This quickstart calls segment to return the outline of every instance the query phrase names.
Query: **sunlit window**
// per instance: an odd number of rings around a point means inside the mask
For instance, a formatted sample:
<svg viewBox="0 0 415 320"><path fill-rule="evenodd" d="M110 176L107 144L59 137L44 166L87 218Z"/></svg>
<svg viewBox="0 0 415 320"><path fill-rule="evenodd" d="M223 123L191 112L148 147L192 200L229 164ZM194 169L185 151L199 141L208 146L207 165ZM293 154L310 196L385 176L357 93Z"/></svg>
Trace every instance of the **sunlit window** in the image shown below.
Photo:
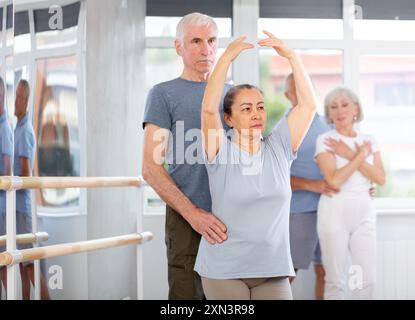
<svg viewBox="0 0 415 320"><path fill-rule="evenodd" d="M17 54L22 52L26 52L31 50L31 42L30 31L29 18L28 11L24 11L20 12L16 12L14 18L15 18L14 23L14 53Z"/></svg>
<svg viewBox="0 0 415 320"><path fill-rule="evenodd" d="M415 197L415 191L415 99L415 56L362 56L359 62L360 72L359 87L366 119L361 124L363 131L373 134L380 144L387 176L387 181L385 186L379 189L379 196L388 197Z"/></svg>
<svg viewBox="0 0 415 320"><path fill-rule="evenodd" d="M68 46L76 44L77 40L78 23L80 8L80 1L66 6L62 6L63 24L61 29L52 30L49 24L50 14L48 9L42 9L34 10L33 14L34 18L35 38L37 49L44 49Z"/></svg>
<svg viewBox="0 0 415 320"><path fill-rule="evenodd" d="M10 123L12 123L11 119L14 119L14 72L12 71L13 65L13 57L11 56L7 56L5 60L6 60L6 66L7 68L5 80L6 90L6 106L8 113L8 118Z"/></svg>
<svg viewBox="0 0 415 320"><path fill-rule="evenodd" d="M270 31L280 38L287 39L342 39L343 35L343 21L339 19L297 19L275 18L260 18L258 21L258 37L264 37L263 30Z"/></svg>
<svg viewBox="0 0 415 320"><path fill-rule="evenodd" d="M145 20L145 28L147 37L175 37L176 33L176 27L181 17L153 17L147 16ZM231 37L232 33L232 18L213 18L218 27L218 37Z"/></svg>
<svg viewBox="0 0 415 320"><path fill-rule="evenodd" d="M267 132L269 132L276 123L290 106L289 101L284 97L285 85L286 76L291 73L291 68L287 60L277 55L274 50L260 50L260 86L264 93L268 115ZM324 115L324 108L323 104L325 96L331 89L343 83L342 72L343 72L342 51L336 50L298 50L305 67L313 82L318 101L318 111Z"/></svg>
<svg viewBox="0 0 415 320"><path fill-rule="evenodd" d="M37 82L35 101L35 130L37 141L37 166L36 171L39 176L80 176L80 161L79 128L77 94L76 56L54 59L41 59L36 62L36 84ZM77 205L79 200L79 189L42 189L41 205L46 206L60 206Z"/></svg>
<svg viewBox="0 0 415 320"><path fill-rule="evenodd" d="M375 40L414 41L415 39L415 21L401 20L369 20L357 19L354 23L354 38L358 40Z"/></svg>

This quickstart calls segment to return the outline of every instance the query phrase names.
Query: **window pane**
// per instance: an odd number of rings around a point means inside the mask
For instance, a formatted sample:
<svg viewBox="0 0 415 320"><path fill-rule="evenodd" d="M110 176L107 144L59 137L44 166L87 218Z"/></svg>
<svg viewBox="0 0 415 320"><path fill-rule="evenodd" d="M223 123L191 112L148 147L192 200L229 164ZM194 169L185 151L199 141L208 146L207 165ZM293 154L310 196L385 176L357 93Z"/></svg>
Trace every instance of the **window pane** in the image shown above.
<svg viewBox="0 0 415 320"><path fill-rule="evenodd" d="M154 85L158 83L179 77L182 71L183 67L182 61L173 48L152 48L150 49L146 49L146 77L147 91Z"/></svg>
<svg viewBox="0 0 415 320"><path fill-rule="evenodd" d="M37 86L35 100L35 129L37 140L37 165L34 172L40 176L80 176L79 122L78 117L77 88L76 56L60 58L36 60L36 80ZM71 206L78 205L79 199L79 189L42 189L40 202L41 206Z"/></svg>
<svg viewBox="0 0 415 320"><path fill-rule="evenodd" d="M15 12L14 17L14 35L17 36L28 33L30 33L29 17L28 12L29 11L18 11L20 12Z"/></svg>
<svg viewBox="0 0 415 320"><path fill-rule="evenodd" d="M266 107L268 113L267 134L290 106L289 101L284 97L285 85L285 80L288 74L291 73L291 68L287 60L276 54L274 50L260 50L260 86L264 93L266 102ZM342 70L343 70L342 51L338 50L297 50L299 53L307 71L311 77L315 88L318 101L318 110L320 114L324 114L324 108L323 103L326 94L335 86L342 85L343 81Z"/></svg>
<svg viewBox="0 0 415 320"><path fill-rule="evenodd" d="M11 29L7 29L6 32L6 46L9 47L13 46L14 37L13 34L13 30Z"/></svg>
<svg viewBox="0 0 415 320"><path fill-rule="evenodd" d="M355 4L357 8L360 12L363 19L376 19L391 20L395 19L408 20L415 20L415 5L413 0L398 0L390 1L368 0L355 0Z"/></svg>
<svg viewBox="0 0 415 320"><path fill-rule="evenodd" d="M269 18L301 18L322 19L326 19L330 18L335 19L342 19L342 0L298 0L294 1L290 0L259 0L260 11L259 9L260 17Z"/></svg>
<svg viewBox="0 0 415 320"><path fill-rule="evenodd" d="M75 45L77 41L77 31L78 27L76 26L70 28L61 30L43 31L45 32L36 33L36 45L38 49L54 48Z"/></svg>
<svg viewBox="0 0 415 320"><path fill-rule="evenodd" d="M6 9L6 46L12 46L13 44L14 35L13 32L13 5L8 5Z"/></svg>
<svg viewBox="0 0 415 320"><path fill-rule="evenodd" d="M5 11L1 6L0 11L0 48L2 47L3 43L3 14Z"/></svg>
<svg viewBox="0 0 415 320"><path fill-rule="evenodd" d="M383 160L387 175L387 180L385 186L379 188L379 196L386 197L415 197L415 191L415 99L415 56L361 56L360 61L360 93L364 109L365 119L361 125L362 131L373 134L380 144Z"/></svg>
<svg viewBox="0 0 415 320"><path fill-rule="evenodd" d="M31 50L31 39L30 34L21 34L23 35L16 36L14 39L14 43L13 50L15 54L21 53L23 52L27 52Z"/></svg>
<svg viewBox="0 0 415 320"><path fill-rule="evenodd" d="M365 20L359 19L355 20L354 27L354 38L358 40L396 40L394 41L403 40L415 40L415 21L397 20Z"/></svg>
<svg viewBox="0 0 415 320"><path fill-rule="evenodd" d="M233 8L233 0L216 0L202 1L180 0L146 0L146 16L161 16L172 17L183 16L189 13L194 12L200 12L213 17L231 17Z"/></svg>
<svg viewBox="0 0 415 320"><path fill-rule="evenodd" d="M56 21L51 20L51 15L50 10L54 13L54 7L34 10L34 25L37 48L42 49L68 46L76 44L77 40L77 30L80 8L80 2L78 2L61 7L62 19L61 25L57 24Z"/></svg>
<svg viewBox="0 0 415 320"><path fill-rule="evenodd" d="M13 119L15 119L14 114L14 87L15 89L14 82L14 73L12 69L13 67L13 56L7 56L6 59L6 68L7 66L5 82L6 82L6 105L8 113L8 118L11 124L12 122L13 124Z"/></svg>
<svg viewBox="0 0 415 320"><path fill-rule="evenodd" d="M260 18L258 21L258 37L265 37L262 31L267 30L274 33L277 36L284 39L343 39L343 21L339 19L299 19L267 18Z"/></svg>
<svg viewBox="0 0 415 320"><path fill-rule="evenodd" d="M176 33L176 29L177 25L181 18L182 17L159 17L147 16L145 20L145 31L147 37L175 37ZM215 21L218 27L218 38L228 37L232 36L232 18L214 18Z"/></svg>

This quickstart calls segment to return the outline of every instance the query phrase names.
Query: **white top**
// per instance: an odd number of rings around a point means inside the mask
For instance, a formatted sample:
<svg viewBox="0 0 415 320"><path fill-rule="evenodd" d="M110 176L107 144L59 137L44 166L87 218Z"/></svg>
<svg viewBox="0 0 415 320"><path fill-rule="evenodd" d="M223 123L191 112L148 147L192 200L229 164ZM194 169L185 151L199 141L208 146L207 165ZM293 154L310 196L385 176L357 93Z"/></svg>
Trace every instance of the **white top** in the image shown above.
<svg viewBox="0 0 415 320"><path fill-rule="evenodd" d="M374 161L374 153L379 151L379 147L377 142L372 136L368 135L358 132L356 137L351 137L345 136L341 134L335 130L330 131L320 135L317 139L315 157L319 154L325 152L329 152L329 147L325 143L325 139L332 138L336 140L341 140L345 143L354 151L356 151L355 143L361 145L365 141L370 141L372 145L372 154L366 158L366 162L373 165ZM371 186L370 180L363 175L360 171L356 170L344 183L341 187L340 193L349 192L367 192ZM335 154L336 164L336 169L341 168L348 164L350 161Z"/></svg>

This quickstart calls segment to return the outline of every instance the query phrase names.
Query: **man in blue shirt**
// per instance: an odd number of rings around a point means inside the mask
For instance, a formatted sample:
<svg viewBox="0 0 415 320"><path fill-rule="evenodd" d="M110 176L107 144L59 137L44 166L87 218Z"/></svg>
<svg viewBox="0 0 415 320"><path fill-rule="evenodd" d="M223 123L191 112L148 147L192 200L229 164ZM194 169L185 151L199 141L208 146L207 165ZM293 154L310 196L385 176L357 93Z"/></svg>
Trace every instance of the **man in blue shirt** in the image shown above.
<svg viewBox="0 0 415 320"><path fill-rule="evenodd" d="M5 87L3 79L0 76L0 176L11 176L11 160L13 148L13 136L11 128L9 124L5 110ZM5 191L0 191L0 236L5 235L6 231L6 196ZM0 297L2 288L1 283L6 287L6 268L1 267L0 270ZM6 248L0 246L0 252L4 252Z"/></svg>
<svg viewBox="0 0 415 320"><path fill-rule="evenodd" d="M25 80L20 80L16 89L15 110L15 115L18 121L14 133L14 152L13 171L15 176L27 177L32 176L35 156L35 136L31 120L27 111L29 96L30 98L30 88L29 83ZM31 190L18 190L16 193L16 228L18 234L32 233L32 223ZM23 265L22 280L22 285L23 299L28 300L30 297L30 281L34 283L34 272L33 263L31 262ZM49 299L49 294L47 289L46 282L41 276L41 299ZM31 245L18 245L19 250L32 247Z"/></svg>
<svg viewBox="0 0 415 320"><path fill-rule="evenodd" d="M292 196L290 210L290 245L294 268L296 272L300 269L308 269L311 262L314 261L314 266L316 277L315 295L318 300L323 299L324 293L324 272L318 240L317 227L316 228L318 202L322 193L329 196L339 191L329 186L327 182L323 179L318 166L314 159L317 137L321 134L326 132L331 129L326 123L323 117L316 113L310 128L301 145L297 153L297 157L293 162L291 168L291 178ZM286 78L286 84L285 95L294 107L297 103L296 88L292 73Z"/></svg>

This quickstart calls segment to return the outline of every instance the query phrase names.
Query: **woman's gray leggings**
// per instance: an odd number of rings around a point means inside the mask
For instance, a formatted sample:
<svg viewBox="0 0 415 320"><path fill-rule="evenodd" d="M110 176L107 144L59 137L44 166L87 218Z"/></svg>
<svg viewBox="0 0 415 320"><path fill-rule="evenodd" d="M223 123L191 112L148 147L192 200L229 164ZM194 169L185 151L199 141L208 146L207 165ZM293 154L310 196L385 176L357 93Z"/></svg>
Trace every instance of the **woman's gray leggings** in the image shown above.
<svg viewBox="0 0 415 320"><path fill-rule="evenodd" d="M292 300L292 295L291 288L288 277L258 278L230 279L214 279L202 277L202 283L205 296L209 300Z"/></svg>

